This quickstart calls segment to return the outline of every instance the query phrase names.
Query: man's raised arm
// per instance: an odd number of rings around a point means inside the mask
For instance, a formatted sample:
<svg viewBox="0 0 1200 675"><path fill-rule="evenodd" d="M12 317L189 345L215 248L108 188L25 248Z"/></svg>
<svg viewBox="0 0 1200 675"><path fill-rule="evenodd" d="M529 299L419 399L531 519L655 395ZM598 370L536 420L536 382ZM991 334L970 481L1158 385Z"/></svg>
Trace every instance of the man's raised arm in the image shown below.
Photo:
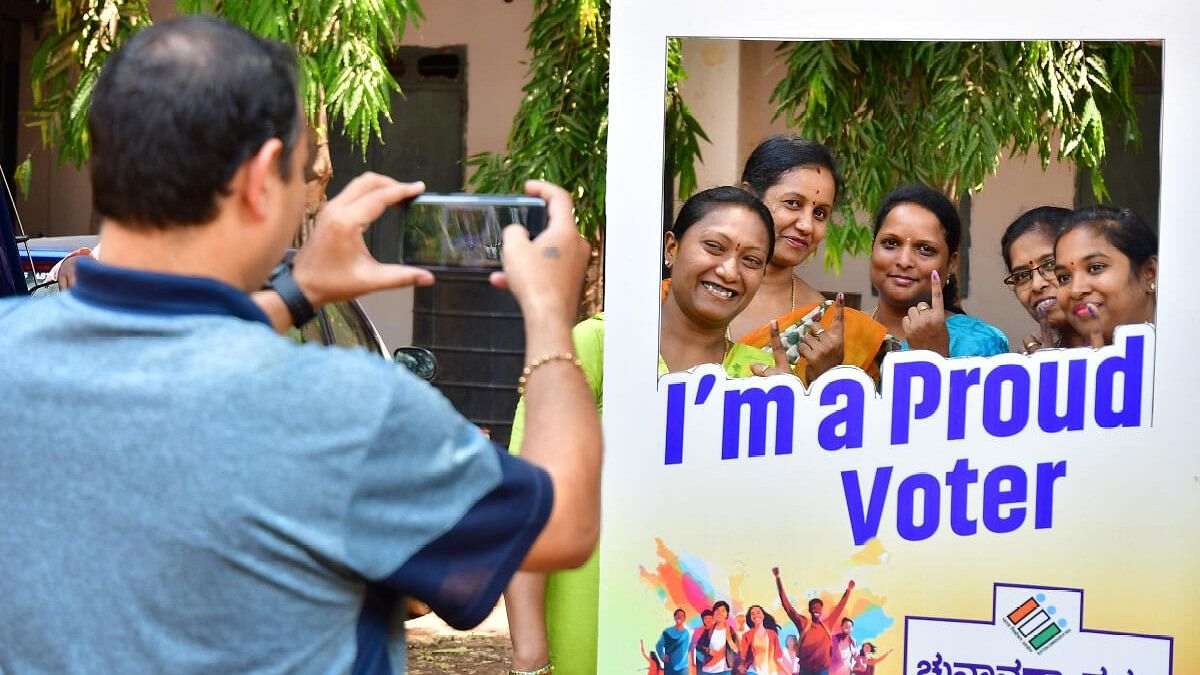
<svg viewBox="0 0 1200 675"><path fill-rule="evenodd" d="M829 616L829 622L825 624L828 626L837 626L848 602L851 591L855 588L855 582L850 580L839 602Z"/></svg>
<svg viewBox="0 0 1200 675"><path fill-rule="evenodd" d="M790 601L786 593L780 575L779 567L773 567L772 572L775 578L779 597L782 605L786 613L797 626L798 630L803 633L809 620L796 610Z"/></svg>

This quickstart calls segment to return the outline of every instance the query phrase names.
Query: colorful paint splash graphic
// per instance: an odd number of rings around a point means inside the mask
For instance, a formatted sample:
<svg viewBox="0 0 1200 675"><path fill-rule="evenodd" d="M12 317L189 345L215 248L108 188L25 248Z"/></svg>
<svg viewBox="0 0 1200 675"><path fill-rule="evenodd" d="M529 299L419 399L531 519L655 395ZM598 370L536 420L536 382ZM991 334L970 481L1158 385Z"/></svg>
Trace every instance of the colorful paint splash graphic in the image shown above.
<svg viewBox="0 0 1200 675"><path fill-rule="evenodd" d="M658 596L667 617L677 608L683 608L688 616L687 625L694 628L700 625L700 613L718 600L726 600L732 606L732 616L740 615L749 605L760 604L777 619L781 626L781 638L796 632L784 612L777 596L765 597L744 597L745 563L734 560L729 571L686 552L678 553L668 547L662 539L655 539L658 561L652 570L639 565L639 575L644 584ZM854 619L853 637L859 642L878 639L896 623L884 610L885 598L873 594L864 585L857 585L852 592L843 616ZM834 607L841 598L844 588L835 586L807 592L795 591L787 581L802 570L783 567L785 586L794 607L803 608L812 598L820 598L827 609ZM871 539L850 560L852 567L886 564L887 554L879 540Z"/></svg>

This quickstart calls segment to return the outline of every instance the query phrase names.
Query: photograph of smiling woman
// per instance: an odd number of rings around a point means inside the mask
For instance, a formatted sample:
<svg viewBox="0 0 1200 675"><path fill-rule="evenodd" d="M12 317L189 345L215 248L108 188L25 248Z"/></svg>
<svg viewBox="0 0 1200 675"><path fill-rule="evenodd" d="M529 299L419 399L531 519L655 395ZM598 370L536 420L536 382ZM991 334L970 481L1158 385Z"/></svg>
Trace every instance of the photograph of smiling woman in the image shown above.
<svg viewBox="0 0 1200 675"><path fill-rule="evenodd" d="M1072 328L1094 347L1112 344L1116 326L1140 323L1155 323L1158 268L1158 236L1134 211L1104 206L1094 206L1075 211L1064 223L1055 243L1055 274L1058 287L1058 302Z"/></svg>
<svg viewBox="0 0 1200 675"><path fill-rule="evenodd" d="M960 305L957 288L957 278L962 227L955 205L942 193L927 185L913 184L894 189L885 196L874 217L875 234L870 254L870 281L879 293L879 305L872 317L887 327L889 334L901 342L901 349L928 349L945 357L990 356L1010 351L1007 338L1002 331L980 319L967 315Z"/></svg>
<svg viewBox="0 0 1200 675"><path fill-rule="evenodd" d="M793 135L783 134L765 139L749 154L742 172L741 186L761 198L773 217L777 247L759 292L746 309L731 323L730 339L765 350L771 350L770 321L777 320L792 371L807 384L838 364L856 365L878 381L879 365L891 346L885 342L886 329L861 311L844 307L844 301L829 300L796 272L799 266L811 259L826 234L835 205L844 186L831 150L822 144Z"/></svg>

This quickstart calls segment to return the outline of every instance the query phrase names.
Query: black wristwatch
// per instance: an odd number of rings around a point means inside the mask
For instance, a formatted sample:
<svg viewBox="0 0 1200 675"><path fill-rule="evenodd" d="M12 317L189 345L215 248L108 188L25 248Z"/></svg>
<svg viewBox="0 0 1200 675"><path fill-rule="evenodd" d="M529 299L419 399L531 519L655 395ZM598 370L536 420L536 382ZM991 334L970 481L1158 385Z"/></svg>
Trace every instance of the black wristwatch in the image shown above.
<svg viewBox="0 0 1200 675"><path fill-rule="evenodd" d="M315 310L292 276L292 256L288 255L281 263L272 270L267 282L267 287L272 289L278 293L291 315L293 325L298 328L309 322L315 315Z"/></svg>

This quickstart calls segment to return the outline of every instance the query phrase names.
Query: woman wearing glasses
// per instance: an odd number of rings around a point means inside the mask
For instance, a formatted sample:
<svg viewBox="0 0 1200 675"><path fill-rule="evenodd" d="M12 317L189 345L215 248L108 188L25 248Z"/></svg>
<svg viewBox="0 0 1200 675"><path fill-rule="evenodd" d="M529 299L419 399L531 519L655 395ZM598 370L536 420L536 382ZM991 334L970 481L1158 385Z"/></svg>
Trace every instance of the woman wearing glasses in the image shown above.
<svg viewBox="0 0 1200 675"><path fill-rule="evenodd" d="M1055 266L1054 243L1063 222L1072 213L1070 209L1050 206L1043 206L1025 212L1008 226L1001 239L1002 252L1009 274L1003 281L1013 290L1015 296L1041 328L1038 334L1027 336L1021 343L1026 354L1044 348L1077 346L1082 343L1081 338L1068 324L1066 314L1058 304L1058 289L1054 271Z"/></svg>

